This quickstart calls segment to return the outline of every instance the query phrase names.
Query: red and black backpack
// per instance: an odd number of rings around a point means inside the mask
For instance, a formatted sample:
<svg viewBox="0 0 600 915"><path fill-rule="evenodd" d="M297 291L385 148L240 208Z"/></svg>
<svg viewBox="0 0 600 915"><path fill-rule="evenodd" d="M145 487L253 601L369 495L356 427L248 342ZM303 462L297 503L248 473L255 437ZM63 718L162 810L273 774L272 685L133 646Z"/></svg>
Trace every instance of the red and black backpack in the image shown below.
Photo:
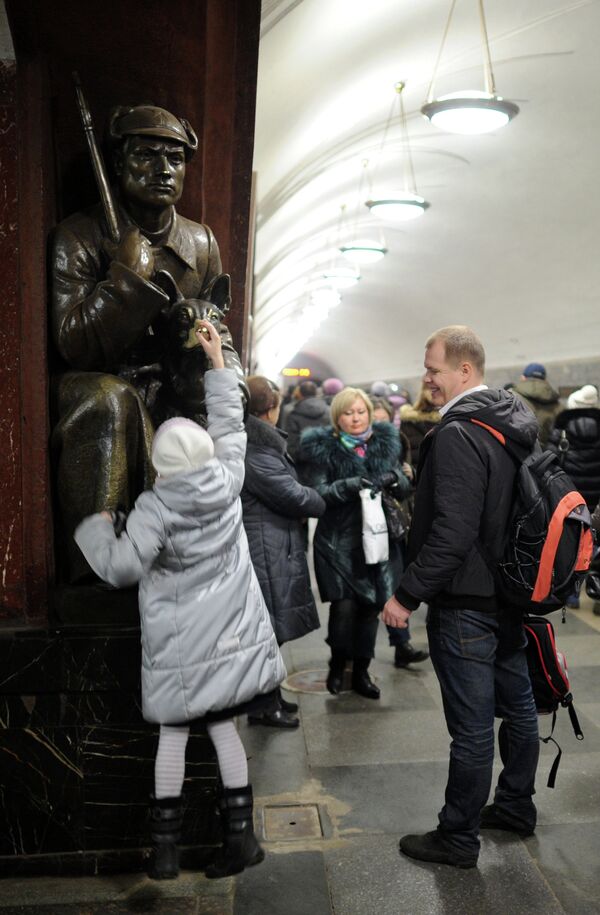
<svg viewBox="0 0 600 915"><path fill-rule="evenodd" d="M484 428L502 445L518 465L515 481L513 506L507 527L503 555L494 568L498 590L510 605L528 612L546 614L564 606L568 596L579 592L592 558L593 544L591 517L584 498L576 489L554 453L542 450L538 443L524 458L514 444L495 428L472 417L471 422Z"/></svg>
<svg viewBox="0 0 600 915"><path fill-rule="evenodd" d="M553 737L557 711L559 706L567 708L574 733L578 740L584 739L573 703L566 660L563 654L557 650L554 629L551 622L543 617L525 616L524 627L527 638L526 655L535 704L539 715L552 715L552 726L549 736L539 738L545 743L552 742L558 747L558 752L551 768L547 784L549 788L554 788L556 776L562 753L561 748Z"/></svg>

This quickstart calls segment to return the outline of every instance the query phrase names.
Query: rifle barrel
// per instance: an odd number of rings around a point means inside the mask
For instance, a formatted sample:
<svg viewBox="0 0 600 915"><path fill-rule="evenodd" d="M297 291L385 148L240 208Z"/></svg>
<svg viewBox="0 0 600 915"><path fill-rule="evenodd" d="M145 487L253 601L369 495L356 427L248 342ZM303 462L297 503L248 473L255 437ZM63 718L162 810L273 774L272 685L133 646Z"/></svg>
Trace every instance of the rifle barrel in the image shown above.
<svg viewBox="0 0 600 915"><path fill-rule="evenodd" d="M74 72L73 77L79 110L88 147L97 184L111 241L118 243L120 239L116 208L101 152L96 140L90 111L84 96L78 72Z"/></svg>

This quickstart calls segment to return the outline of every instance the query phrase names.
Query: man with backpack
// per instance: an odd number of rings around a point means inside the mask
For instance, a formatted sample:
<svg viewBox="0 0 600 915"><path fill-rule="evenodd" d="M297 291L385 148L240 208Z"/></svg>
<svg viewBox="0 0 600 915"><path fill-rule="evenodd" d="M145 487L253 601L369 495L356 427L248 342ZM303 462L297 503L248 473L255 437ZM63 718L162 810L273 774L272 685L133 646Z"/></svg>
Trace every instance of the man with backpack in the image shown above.
<svg viewBox="0 0 600 915"><path fill-rule="evenodd" d="M440 684L447 727L452 738L448 782L437 829L422 835L405 835L400 841L400 850L412 858L466 868L477 865L480 828L505 829L521 836L533 834L537 814L532 799L539 752L537 715L526 661L522 613L502 598L494 570L503 553L506 532L513 505L517 463L508 451L508 444L525 455L536 445L537 420L518 398L506 391L488 389L483 382L485 355L481 340L466 326L449 326L436 331L426 343L424 382L442 419L421 443L414 514L409 541L409 563L394 596L385 605L382 618L386 624L402 628L421 602L429 605L427 627L431 658ZM495 715L502 718L498 741L503 765L492 805L486 806L492 781Z"/></svg>

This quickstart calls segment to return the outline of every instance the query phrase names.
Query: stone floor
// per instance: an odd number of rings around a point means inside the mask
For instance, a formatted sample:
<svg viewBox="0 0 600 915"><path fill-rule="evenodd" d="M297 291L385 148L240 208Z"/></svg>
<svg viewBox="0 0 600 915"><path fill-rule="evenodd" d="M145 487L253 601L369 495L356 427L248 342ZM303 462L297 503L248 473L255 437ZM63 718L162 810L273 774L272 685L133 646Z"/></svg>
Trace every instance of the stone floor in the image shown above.
<svg viewBox="0 0 600 915"><path fill-rule="evenodd" d="M560 715L555 734L564 751L555 790L544 787L554 755L554 748L542 747L537 798L539 821L536 836L523 840L501 833L485 834L478 869L465 871L412 861L398 854L397 839L406 832L432 829L442 800L449 746L437 683L429 661L408 670L395 670L382 626L372 671L383 692L380 702L368 701L348 692L341 695L285 693L300 702L301 727L291 733L240 722L257 802L257 828L265 836L266 862L234 879L210 882L198 875L184 874L178 881L157 884L139 876L64 880L3 880L0 885L0 915L114 915L125 912L189 915L460 915L544 915L600 913L600 674L600 617L593 616L590 604L583 602L581 611L569 612L565 626L555 619L559 647L567 655L576 707L586 740L576 741L565 710ZM324 669L327 655L323 629L285 648L288 671ZM413 641L416 647L425 643L424 616L420 611L413 618ZM541 719L542 733L547 733L548 721Z"/></svg>

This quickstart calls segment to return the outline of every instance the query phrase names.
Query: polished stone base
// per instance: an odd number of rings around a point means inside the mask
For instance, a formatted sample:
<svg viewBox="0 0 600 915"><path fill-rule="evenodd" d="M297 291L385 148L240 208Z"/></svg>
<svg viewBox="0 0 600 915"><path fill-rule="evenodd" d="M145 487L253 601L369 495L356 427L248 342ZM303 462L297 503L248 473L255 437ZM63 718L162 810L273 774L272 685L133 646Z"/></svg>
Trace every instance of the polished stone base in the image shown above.
<svg viewBox="0 0 600 915"><path fill-rule="evenodd" d="M147 807L152 788L158 729L144 722L139 708L140 648L138 629L79 625L49 630L0 630L0 875L73 873L85 874L142 869L148 840ZM188 744L185 787L186 803L182 844L190 847L185 856L196 867L218 840L218 824L213 808L217 771L212 745L202 729L193 731Z"/></svg>

